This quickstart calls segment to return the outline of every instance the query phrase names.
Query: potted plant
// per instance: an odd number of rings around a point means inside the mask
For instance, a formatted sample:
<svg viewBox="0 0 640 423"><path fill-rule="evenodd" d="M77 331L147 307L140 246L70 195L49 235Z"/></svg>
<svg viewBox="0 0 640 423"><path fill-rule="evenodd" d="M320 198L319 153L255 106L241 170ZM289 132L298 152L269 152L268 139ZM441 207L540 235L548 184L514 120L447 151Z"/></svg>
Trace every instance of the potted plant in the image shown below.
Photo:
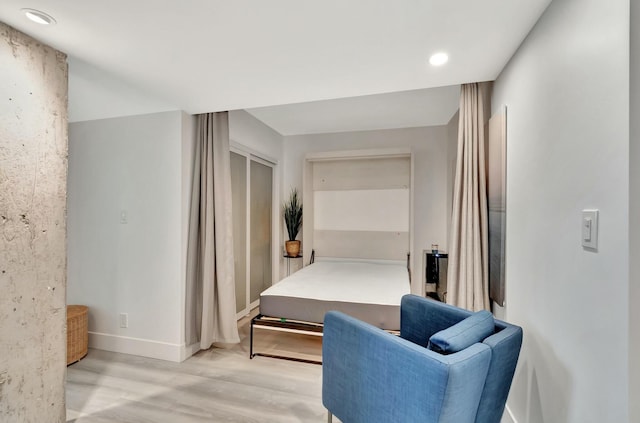
<svg viewBox="0 0 640 423"><path fill-rule="evenodd" d="M285 249L288 256L293 257L297 257L300 252L300 240L295 240L302 224L302 204L298 196L298 192L297 188L292 188L288 201L285 202L283 208L284 214L284 218L288 234L288 241L285 242Z"/></svg>

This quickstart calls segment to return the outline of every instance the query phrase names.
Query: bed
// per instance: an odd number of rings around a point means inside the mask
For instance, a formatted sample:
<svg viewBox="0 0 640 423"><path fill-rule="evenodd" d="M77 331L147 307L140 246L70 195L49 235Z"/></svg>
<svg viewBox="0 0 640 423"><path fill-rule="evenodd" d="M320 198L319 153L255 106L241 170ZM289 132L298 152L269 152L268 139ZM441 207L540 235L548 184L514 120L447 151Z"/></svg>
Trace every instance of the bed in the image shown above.
<svg viewBox="0 0 640 423"><path fill-rule="evenodd" d="M409 255L412 249L411 225L412 193L412 152L408 149L376 149L317 153L307 155L304 162L304 191L305 210L303 232L305 247L304 263L312 263L264 291L260 297L260 314L251 321L250 358L255 355L272 356L253 352L253 339L254 325L272 329L309 332L321 335L325 312L332 310L338 310L385 330L396 331L400 326L400 301L402 296L410 292Z"/></svg>
<svg viewBox="0 0 640 423"><path fill-rule="evenodd" d="M397 261L327 258L323 258L293 274L264 291L260 297L260 314L251 321L250 358L259 355L280 358L291 358L253 352L254 326L263 326L281 329L316 333L321 334L324 316L327 311L338 310L385 330L396 331L400 329L400 301L403 295L410 293L409 275L406 263Z"/></svg>

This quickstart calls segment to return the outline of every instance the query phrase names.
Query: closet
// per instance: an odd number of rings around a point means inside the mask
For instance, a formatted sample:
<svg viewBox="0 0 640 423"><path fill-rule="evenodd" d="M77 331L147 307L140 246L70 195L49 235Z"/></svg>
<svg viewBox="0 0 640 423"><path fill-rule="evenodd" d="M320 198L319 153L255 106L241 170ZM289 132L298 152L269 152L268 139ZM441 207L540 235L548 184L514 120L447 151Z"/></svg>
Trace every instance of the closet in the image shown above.
<svg viewBox="0 0 640 423"><path fill-rule="evenodd" d="M230 154L233 220L234 251L236 290L236 312L238 317L248 314L250 310L258 305L260 293L272 284L273 201L274 195L274 163L238 149L232 149Z"/></svg>

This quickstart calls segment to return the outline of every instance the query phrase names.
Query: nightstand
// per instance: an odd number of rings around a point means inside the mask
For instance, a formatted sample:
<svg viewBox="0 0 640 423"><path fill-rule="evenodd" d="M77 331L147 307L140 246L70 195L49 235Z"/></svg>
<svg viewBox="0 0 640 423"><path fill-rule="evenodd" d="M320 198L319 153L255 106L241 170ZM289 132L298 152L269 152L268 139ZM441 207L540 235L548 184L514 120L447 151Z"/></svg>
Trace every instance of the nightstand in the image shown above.
<svg viewBox="0 0 640 423"><path fill-rule="evenodd" d="M302 259L303 257L302 251L300 251L299 255L294 257L289 255L285 252L286 253L282 256L287 259L287 276L291 275L290 274L290 260L293 259Z"/></svg>

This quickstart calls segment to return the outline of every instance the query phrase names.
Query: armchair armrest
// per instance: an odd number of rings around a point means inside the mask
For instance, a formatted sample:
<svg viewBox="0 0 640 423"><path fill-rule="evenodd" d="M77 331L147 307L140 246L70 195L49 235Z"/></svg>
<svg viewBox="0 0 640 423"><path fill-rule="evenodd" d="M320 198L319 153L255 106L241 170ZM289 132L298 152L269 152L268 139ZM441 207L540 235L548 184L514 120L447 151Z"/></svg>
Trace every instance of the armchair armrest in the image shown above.
<svg viewBox="0 0 640 423"><path fill-rule="evenodd" d="M515 371L523 338L522 328L496 319L496 333L486 338L483 343L491 348L492 352L490 366L478 411L478 421L499 422L503 413Z"/></svg>
<svg viewBox="0 0 640 423"><path fill-rule="evenodd" d="M461 423L474 421L487 374L491 355L490 347L479 343L455 354L441 355L363 322L338 312L330 312L325 315L323 345L323 381L322 396L325 407L344 422L353 423L371 423L417 421L428 423Z"/></svg>

